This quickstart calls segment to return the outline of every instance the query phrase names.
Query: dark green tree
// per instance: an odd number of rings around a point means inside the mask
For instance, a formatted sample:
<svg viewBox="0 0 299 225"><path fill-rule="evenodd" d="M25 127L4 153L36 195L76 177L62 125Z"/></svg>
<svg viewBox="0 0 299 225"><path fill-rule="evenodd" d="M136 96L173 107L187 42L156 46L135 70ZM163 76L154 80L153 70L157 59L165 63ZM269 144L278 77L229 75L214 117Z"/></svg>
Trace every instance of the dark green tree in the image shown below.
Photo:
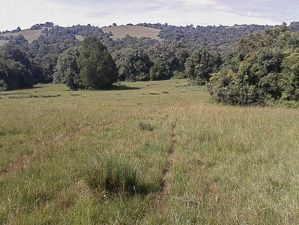
<svg viewBox="0 0 299 225"><path fill-rule="evenodd" d="M168 65L162 62L156 62L151 68L150 72L150 76L151 80L164 80L168 79L173 75L171 70L170 69Z"/></svg>
<svg viewBox="0 0 299 225"><path fill-rule="evenodd" d="M204 49L203 50L197 49L192 54L189 58L186 63L186 71L185 71L187 75L189 80L193 83L200 85L203 85L208 83L213 72L217 71L221 65L222 63L220 56L216 54L215 55L211 54L208 50Z"/></svg>
<svg viewBox="0 0 299 225"><path fill-rule="evenodd" d="M236 56L233 61L235 62L233 66L227 65L218 73L213 76L210 83L209 90L214 99L220 102L231 104L243 105L254 104L267 104L279 101L299 101L299 46L297 42L299 35L291 32L284 27L279 27L267 31L261 34L252 35L243 39L240 41Z"/></svg>
<svg viewBox="0 0 299 225"><path fill-rule="evenodd" d="M63 83L65 84L73 90L78 89L82 87L82 82L80 78L80 72L77 63L77 61L79 57L79 49L78 47L74 47L67 50L60 55L56 66L56 71L54 75L54 83Z"/></svg>
<svg viewBox="0 0 299 225"><path fill-rule="evenodd" d="M28 58L24 52L14 46L9 45L0 51L0 90L13 90L18 89L29 88L33 86L33 80L31 68L31 64Z"/></svg>
<svg viewBox="0 0 299 225"><path fill-rule="evenodd" d="M283 69L282 77L281 81L281 85L283 89L282 98L285 100L299 100L299 52L295 52L290 54L285 57L282 65Z"/></svg>
<svg viewBox="0 0 299 225"><path fill-rule="evenodd" d="M152 63L149 57L143 50L133 49L125 49L123 53L123 56L121 61L120 62L120 70L119 68L120 76L121 80L136 81L145 81L150 79L150 71L152 64Z"/></svg>
<svg viewBox="0 0 299 225"><path fill-rule="evenodd" d="M112 87L113 83L117 82L118 78L118 73L116 65L110 54L105 46L95 37L87 37L82 43L80 50L80 55L77 61L80 72L80 78L84 87L90 89L103 89Z"/></svg>

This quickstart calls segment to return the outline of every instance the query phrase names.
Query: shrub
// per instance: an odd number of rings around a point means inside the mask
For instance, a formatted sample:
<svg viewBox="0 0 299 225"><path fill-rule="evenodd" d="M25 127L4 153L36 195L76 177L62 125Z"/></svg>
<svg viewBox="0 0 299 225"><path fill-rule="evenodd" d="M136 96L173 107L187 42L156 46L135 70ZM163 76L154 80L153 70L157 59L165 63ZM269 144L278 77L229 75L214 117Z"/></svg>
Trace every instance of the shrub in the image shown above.
<svg viewBox="0 0 299 225"><path fill-rule="evenodd" d="M138 125L141 130L146 131L150 131L150 132L154 130L154 126L149 123L143 122L139 122L139 124Z"/></svg>
<svg viewBox="0 0 299 225"><path fill-rule="evenodd" d="M92 166L89 170L87 178L88 185L93 189L102 189L107 191L111 193L134 194L142 193L145 191L145 187L139 177L136 167L132 165L129 161L123 159L111 158L105 158L97 157Z"/></svg>

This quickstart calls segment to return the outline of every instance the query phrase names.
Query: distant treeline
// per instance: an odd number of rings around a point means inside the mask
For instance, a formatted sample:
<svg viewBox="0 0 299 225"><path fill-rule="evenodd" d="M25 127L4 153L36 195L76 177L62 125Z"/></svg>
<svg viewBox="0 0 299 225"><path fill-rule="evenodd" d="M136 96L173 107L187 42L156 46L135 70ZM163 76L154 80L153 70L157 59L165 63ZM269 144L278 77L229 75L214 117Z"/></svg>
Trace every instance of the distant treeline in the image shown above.
<svg viewBox="0 0 299 225"><path fill-rule="evenodd" d="M126 80L131 81L163 80L174 77L181 78L189 78L190 82L199 85L208 85L211 95L218 101L233 104L259 104L272 101L283 100L298 100L298 72L294 66L297 62L296 55L299 47L298 34L293 32L299 31L299 22L293 22L290 26L284 25L274 27L255 25L236 25L231 27L221 26L173 26L166 24L137 24L142 26L160 29L160 41L147 38L136 38L128 36L117 40L111 38L112 34L103 32L100 28L89 25L85 26L60 27L49 22L45 24L38 24L31 27L32 30L42 30L42 33L38 39L29 44L23 36L5 37L10 42L0 50L0 89L10 90L30 87L37 83L64 82L73 89L82 88L109 88L113 82ZM88 61L83 59L83 54L87 59L93 54L92 60L102 68L87 72L86 68L92 68ZM109 80L105 74L106 69L106 73L114 77ZM88 48L88 43L95 48ZM98 86L91 83L96 81ZM98 49L97 53L93 49Z"/></svg>

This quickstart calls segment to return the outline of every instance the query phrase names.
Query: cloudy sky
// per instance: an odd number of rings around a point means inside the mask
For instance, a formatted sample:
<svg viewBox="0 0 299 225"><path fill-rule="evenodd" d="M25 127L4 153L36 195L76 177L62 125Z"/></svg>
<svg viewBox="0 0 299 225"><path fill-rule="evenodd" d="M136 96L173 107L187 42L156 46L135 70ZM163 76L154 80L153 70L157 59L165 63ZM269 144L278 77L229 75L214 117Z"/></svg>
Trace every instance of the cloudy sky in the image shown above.
<svg viewBox="0 0 299 225"><path fill-rule="evenodd" d="M108 25L114 23L121 24L147 22L156 23L156 22L180 25L194 24L195 25L215 25L254 24L280 24L284 22L299 21L299 0L0 0L0 30L14 29L18 26L25 28L37 23L42 23L50 21L63 26L78 24L89 24L101 26Z"/></svg>

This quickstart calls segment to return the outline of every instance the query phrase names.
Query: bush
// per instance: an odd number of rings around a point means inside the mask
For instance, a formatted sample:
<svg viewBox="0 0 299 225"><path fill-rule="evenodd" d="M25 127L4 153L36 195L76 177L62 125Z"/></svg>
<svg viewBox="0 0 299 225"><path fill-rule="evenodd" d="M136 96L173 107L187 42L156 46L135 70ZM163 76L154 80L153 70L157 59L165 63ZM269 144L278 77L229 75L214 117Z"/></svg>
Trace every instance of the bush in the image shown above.
<svg viewBox="0 0 299 225"><path fill-rule="evenodd" d="M150 132L154 130L154 126L152 124L144 122L139 122L139 124L138 125L141 130L146 131L150 131Z"/></svg>

